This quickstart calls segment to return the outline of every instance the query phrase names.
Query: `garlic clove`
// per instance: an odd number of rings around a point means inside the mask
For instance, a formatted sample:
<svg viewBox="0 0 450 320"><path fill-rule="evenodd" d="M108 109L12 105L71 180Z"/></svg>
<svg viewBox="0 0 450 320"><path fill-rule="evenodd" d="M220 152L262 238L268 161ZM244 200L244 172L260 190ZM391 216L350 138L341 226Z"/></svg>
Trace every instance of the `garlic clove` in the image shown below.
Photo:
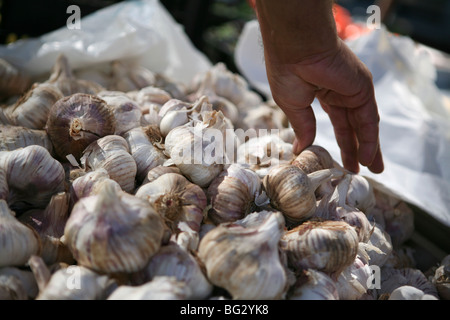
<svg viewBox="0 0 450 320"><path fill-rule="evenodd" d="M354 262L358 251L358 246L359 240L355 228L343 221L331 221L333 220L317 221L309 220L286 232L282 238L282 248L286 253L290 266L296 270L306 269L310 268L324 272L336 279L343 270Z"/></svg>
<svg viewBox="0 0 450 320"><path fill-rule="evenodd" d="M253 171L236 164L232 164L225 169L212 181L207 190L208 203L212 206L208 211L208 218L212 221L217 224L224 222L229 222L241 219L254 210L256 197L261 193L261 180L257 174Z"/></svg>
<svg viewBox="0 0 450 320"><path fill-rule="evenodd" d="M199 260L186 250L182 248L177 244L171 241L169 244L162 246L159 250L150 260L148 264L140 273L141 281L145 282L150 281L155 278L161 276L175 277L176 280L183 282L190 288L191 292L189 299L206 299L212 294L213 286L206 277L203 271Z"/></svg>
<svg viewBox="0 0 450 320"><path fill-rule="evenodd" d="M260 223L245 227L246 222L236 223L223 223L206 233L201 240L198 249L198 256L205 265L208 279L215 285L224 289L235 299L246 299L250 300L263 299L280 299L284 297L289 285L287 271L280 258L279 249L279 243L284 227L284 218L280 212L271 212L271 214L257 213L252 213L242 220L251 219L256 222L258 219L247 218L253 215L263 214L266 218L260 220Z"/></svg>
<svg viewBox="0 0 450 320"><path fill-rule="evenodd" d="M107 105L105 101L94 95L77 93L58 100L51 108L46 126L46 130L54 146L56 155L64 162L67 155L72 154L76 160L79 160L84 150L89 144L98 139L107 135L111 135L115 132L116 122L112 109Z"/></svg>
<svg viewBox="0 0 450 320"><path fill-rule="evenodd" d="M17 220L15 216L15 212L11 211L5 200L0 200L0 267L23 266L25 265L31 255L40 254L41 246L38 234L32 229Z"/></svg>
<svg viewBox="0 0 450 320"><path fill-rule="evenodd" d="M120 186L122 190L129 193L134 192L135 188L135 180L137 172L137 164L133 157L130 153L128 143L122 136L114 135L108 135L94 141L84 149L83 154L80 160L85 171L104 169L108 173L109 178L117 182Z"/></svg>
<svg viewBox="0 0 450 320"><path fill-rule="evenodd" d="M181 171L175 166L170 166L158 165L148 171L147 175L142 182L142 185L155 180L160 176L167 173L174 173L181 174Z"/></svg>
<svg viewBox="0 0 450 320"><path fill-rule="evenodd" d="M78 264L91 268L95 271L109 273L132 272L142 269L153 254L157 252L161 244L164 232L163 220L157 212L145 201L135 196L122 191L118 192L114 185L106 178L102 183L97 194L89 197L81 198L75 205L66 224L64 234L66 244L69 248Z"/></svg>
<svg viewBox="0 0 450 320"><path fill-rule="evenodd" d="M166 173L152 182L147 183L138 188L135 194L139 199L144 199L150 203L166 222L171 230L176 234L180 231L177 226L179 222L186 222L192 230L198 232L203 218L203 212L207 204L207 198L202 188L191 182L182 175L175 173Z"/></svg>

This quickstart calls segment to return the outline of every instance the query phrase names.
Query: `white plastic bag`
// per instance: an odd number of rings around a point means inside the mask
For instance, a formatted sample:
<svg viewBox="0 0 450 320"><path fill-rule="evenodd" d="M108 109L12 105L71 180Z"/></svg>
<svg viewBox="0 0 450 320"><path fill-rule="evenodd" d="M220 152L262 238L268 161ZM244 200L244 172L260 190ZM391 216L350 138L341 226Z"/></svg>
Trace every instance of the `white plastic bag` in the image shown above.
<svg viewBox="0 0 450 320"><path fill-rule="evenodd" d="M386 170L380 174L373 174L366 167L361 167L361 174L378 182L404 200L420 208L445 225L450 226L450 110L444 102L444 96L435 85L436 71L426 50L407 37L391 35L385 28L380 28L347 43L349 46L371 71L374 79L375 92L381 120L380 125L380 140ZM271 94L265 71L260 31L257 21L251 21L246 24L236 46L235 61L240 71L253 86L270 98ZM332 126L328 116L323 110L316 99L312 105L317 121L317 131L315 143L326 148L334 158L341 163L340 150L336 142Z"/></svg>
<svg viewBox="0 0 450 320"><path fill-rule="evenodd" d="M82 18L80 24L81 29L71 29L64 27L37 38L21 40L7 46L0 46L0 56L8 61L21 68L33 77L43 76L48 74L60 53L64 53L70 61L71 66L74 70L91 67L99 68L115 59L133 60L155 72L159 72L183 83L189 82L196 73L207 70L211 65L209 60L193 46L183 29L157 0L141 0L139 1L125 1L102 9Z"/></svg>

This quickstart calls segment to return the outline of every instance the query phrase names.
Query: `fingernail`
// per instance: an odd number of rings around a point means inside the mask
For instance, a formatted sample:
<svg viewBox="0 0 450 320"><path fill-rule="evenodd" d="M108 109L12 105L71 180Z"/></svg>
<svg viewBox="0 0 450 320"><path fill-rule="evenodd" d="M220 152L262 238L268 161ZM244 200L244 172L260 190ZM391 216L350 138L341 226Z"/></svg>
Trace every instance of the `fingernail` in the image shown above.
<svg viewBox="0 0 450 320"><path fill-rule="evenodd" d="M293 153L295 154L299 154L301 150L300 151L300 146L298 141L297 138L295 138L293 144Z"/></svg>

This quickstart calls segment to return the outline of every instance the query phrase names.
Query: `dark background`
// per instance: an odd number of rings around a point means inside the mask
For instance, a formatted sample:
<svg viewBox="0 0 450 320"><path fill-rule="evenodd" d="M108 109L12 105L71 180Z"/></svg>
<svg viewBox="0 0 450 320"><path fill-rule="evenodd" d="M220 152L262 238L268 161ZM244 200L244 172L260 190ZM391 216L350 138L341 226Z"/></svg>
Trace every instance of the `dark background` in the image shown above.
<svg viewBox="0 0 450 320"><path fill-rule="evenodd" d="M246 21L254 19L254 13L248 4L246 0L160 0L176 20L184 26L186 33L196 47L207 55L212 62L225 62L231 70L237 72L232 58L235 43ZM349 10L354 18L367 17L366 8L372 4L378 4L387 12L383 17L383 22L390 31L409 36L417 41L450 54L450 0L444 0L338 0L338 4ZM121 1L117 0L10 0L0 0L0 43L9 43L21 38L36 37L64 26L69 15L65 12L69 5L76 4L81 8L81 16L87 15L97 10Z"/></svg>

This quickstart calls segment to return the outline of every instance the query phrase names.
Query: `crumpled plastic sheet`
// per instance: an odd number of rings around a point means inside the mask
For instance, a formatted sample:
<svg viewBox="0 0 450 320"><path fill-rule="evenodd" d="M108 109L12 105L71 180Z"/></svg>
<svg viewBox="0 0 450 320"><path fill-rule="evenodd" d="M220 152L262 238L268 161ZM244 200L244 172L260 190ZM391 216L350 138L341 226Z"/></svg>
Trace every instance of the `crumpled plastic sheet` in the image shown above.
<svg viewBox="0 0 450 320"><path fill-rule="evenodd" d="M375 182L377 186L418 207L445 225L450 227L450 109L444 95L436 85L436 70L432 62L428 51L408 37L391 34L383 27L346 42L355 54L365 63L372 73L374 82L376 98L380 116L380 141L386 170L380 174L374 174L362 166L360 173ZM265 70L261 37L257 21L253 20L245 25L237 44L235 52L235 62L240 71L252 86L271 99L271 94ZM312 105L317 121L317 131L315 143L327 149L335 160L341 163L340 150L336 142L332 126L327 114L323 110L316 99Z"/></svg>
<svg viewBox="0 0 450 320"><path fill-rule="evenodd" d="M80 29L71 29L65 26L61 28L37 38L21 40L6 46L0 46L0 56L36 78L47 75L61 52L66 55L73 69L94 68L101 68L114 60L131 60L155 72L160 72L181 82L187 84L197 72L207 70L211 65L210 61L192 45L182 26L177 23L158 0L142 0L138 1L125 1L104 8L82 18L80 22Z"/></svg>

